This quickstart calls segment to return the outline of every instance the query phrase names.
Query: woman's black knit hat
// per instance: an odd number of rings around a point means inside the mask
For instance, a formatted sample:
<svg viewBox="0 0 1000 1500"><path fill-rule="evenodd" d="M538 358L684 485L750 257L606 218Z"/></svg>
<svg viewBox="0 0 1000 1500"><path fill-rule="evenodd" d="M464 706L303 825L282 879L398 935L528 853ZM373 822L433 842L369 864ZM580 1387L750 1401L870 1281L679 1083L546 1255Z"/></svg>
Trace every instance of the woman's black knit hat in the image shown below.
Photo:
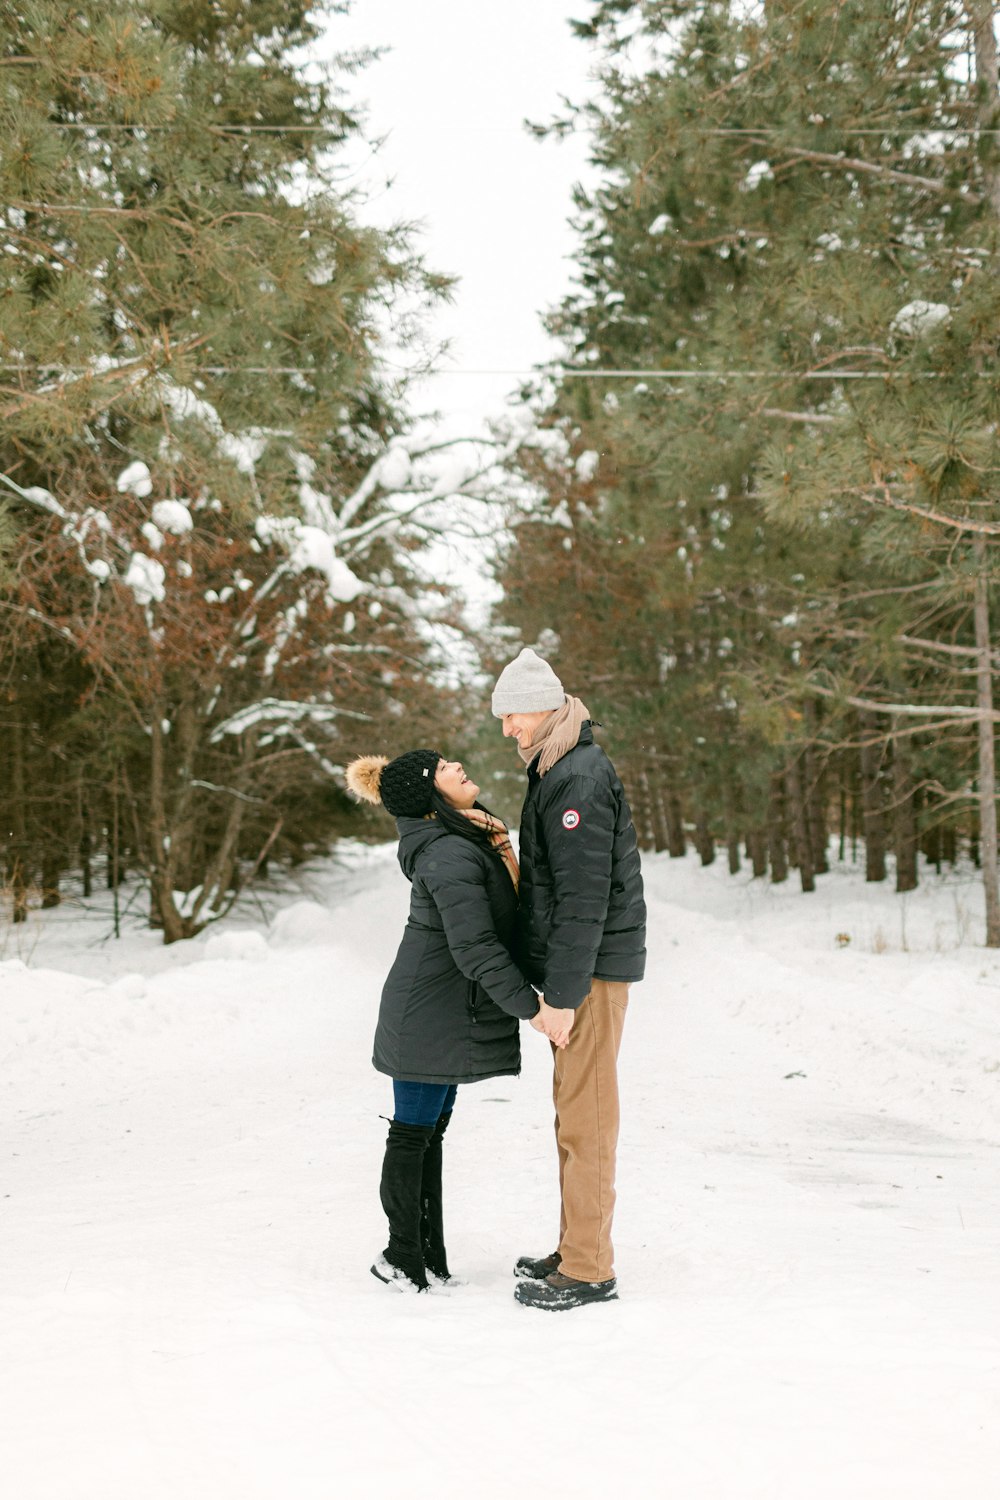
<svg viewBox="0 0 1000 1500"><path fill-rule="evenodd" d="M367 756L356 759L346 768L345 777L348 789L359 799L384 806L392 816L421 818L429 814L437 766L444 757L438 752L426 748L406 752L390 761L384 756Z"/></svg>

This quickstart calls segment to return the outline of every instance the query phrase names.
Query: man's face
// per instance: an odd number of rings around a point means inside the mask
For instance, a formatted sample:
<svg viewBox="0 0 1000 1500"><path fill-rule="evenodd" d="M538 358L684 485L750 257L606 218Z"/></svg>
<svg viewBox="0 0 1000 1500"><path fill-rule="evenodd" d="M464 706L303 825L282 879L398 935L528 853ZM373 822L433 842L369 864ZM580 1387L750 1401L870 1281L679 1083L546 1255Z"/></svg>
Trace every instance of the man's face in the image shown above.
<svg viewBox="0 0 1000 1500"><path fill-rule="evenodd" d="M509 713L502 716L501 722L503 736L516 739L521 749L527 749L531 746L535 732L551 715L551 710L526 713Z"/></svg>

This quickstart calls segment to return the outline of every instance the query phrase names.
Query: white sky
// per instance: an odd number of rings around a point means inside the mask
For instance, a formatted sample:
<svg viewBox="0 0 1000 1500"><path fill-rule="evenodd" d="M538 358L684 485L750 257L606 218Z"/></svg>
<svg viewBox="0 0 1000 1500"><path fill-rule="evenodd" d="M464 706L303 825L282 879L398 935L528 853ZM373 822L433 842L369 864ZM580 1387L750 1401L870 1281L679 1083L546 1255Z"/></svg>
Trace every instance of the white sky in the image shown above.
<svg viewBox="0 0 1000 1500"><path fill-rule="evenodd" d="M384 45L392 51L353 81L353 97L369 101L368 135L388 137L381 152L365 161L358 176L369 185L369 222L420 221L419 245L431 268L462 278L450 307L443 308L429 328L432 338L451 342L445 368L525 372L554 353L539 316L569 289L575 240L568 226L573 182L588 176L584 138L538 142L523 129L523 119L547 120L560 110L560 94L579 99L589 92L588 75L594 55L588 44L572 37L567 16L587 12L583 0L509 0L489 6L467 0L356 0L351 16L331 18L328 35L330 52ZM439 409L450 434L480 432L488 415L500 411L518 376L451 374L428 379L415 393L418 410Z"/></svg>

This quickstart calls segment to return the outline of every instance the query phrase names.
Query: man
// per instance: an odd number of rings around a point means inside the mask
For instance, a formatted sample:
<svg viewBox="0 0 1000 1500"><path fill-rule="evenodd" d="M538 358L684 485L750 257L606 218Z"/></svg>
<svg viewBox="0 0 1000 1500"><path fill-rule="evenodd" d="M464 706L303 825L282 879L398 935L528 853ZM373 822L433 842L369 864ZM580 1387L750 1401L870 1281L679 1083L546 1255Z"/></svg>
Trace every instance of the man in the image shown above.
<svg viewBox="0 0 1000 1500"><path fill-rule="evenodd" d="M560 1310L617 1298L611 1237L619 1114L617 1063L630 983L642 979L645 960L645 909L636 836L622 785L606 753L593 742L589 712L578 698L567 696L552 667L528 647L500 673L491 706L527 766L528 786L520 824L521 882L517 958L526 975L542 992L539 1014L531 1022L553 1042L555 1122L561 1193L560 1239L556 1251L542 1258L522 1257L515 1266L517 1300L526 1306Z"/></svg>

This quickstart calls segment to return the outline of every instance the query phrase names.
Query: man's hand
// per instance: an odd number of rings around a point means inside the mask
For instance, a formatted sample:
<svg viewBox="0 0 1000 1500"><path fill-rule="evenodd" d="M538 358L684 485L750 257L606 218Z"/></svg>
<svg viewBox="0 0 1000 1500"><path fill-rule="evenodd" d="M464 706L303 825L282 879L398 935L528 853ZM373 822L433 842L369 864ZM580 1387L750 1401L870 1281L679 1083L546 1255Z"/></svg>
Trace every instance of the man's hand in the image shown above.
<svg viewBox="0 0 1000 1500"><path fill-rule="evenodd" d="M545 1034L554 1045L560 1048L566 1048L575 1017L575 1010L551 1007L546 1004L543 996L539 994L539 1012L531 1020L532 1027Z"/></svg>

